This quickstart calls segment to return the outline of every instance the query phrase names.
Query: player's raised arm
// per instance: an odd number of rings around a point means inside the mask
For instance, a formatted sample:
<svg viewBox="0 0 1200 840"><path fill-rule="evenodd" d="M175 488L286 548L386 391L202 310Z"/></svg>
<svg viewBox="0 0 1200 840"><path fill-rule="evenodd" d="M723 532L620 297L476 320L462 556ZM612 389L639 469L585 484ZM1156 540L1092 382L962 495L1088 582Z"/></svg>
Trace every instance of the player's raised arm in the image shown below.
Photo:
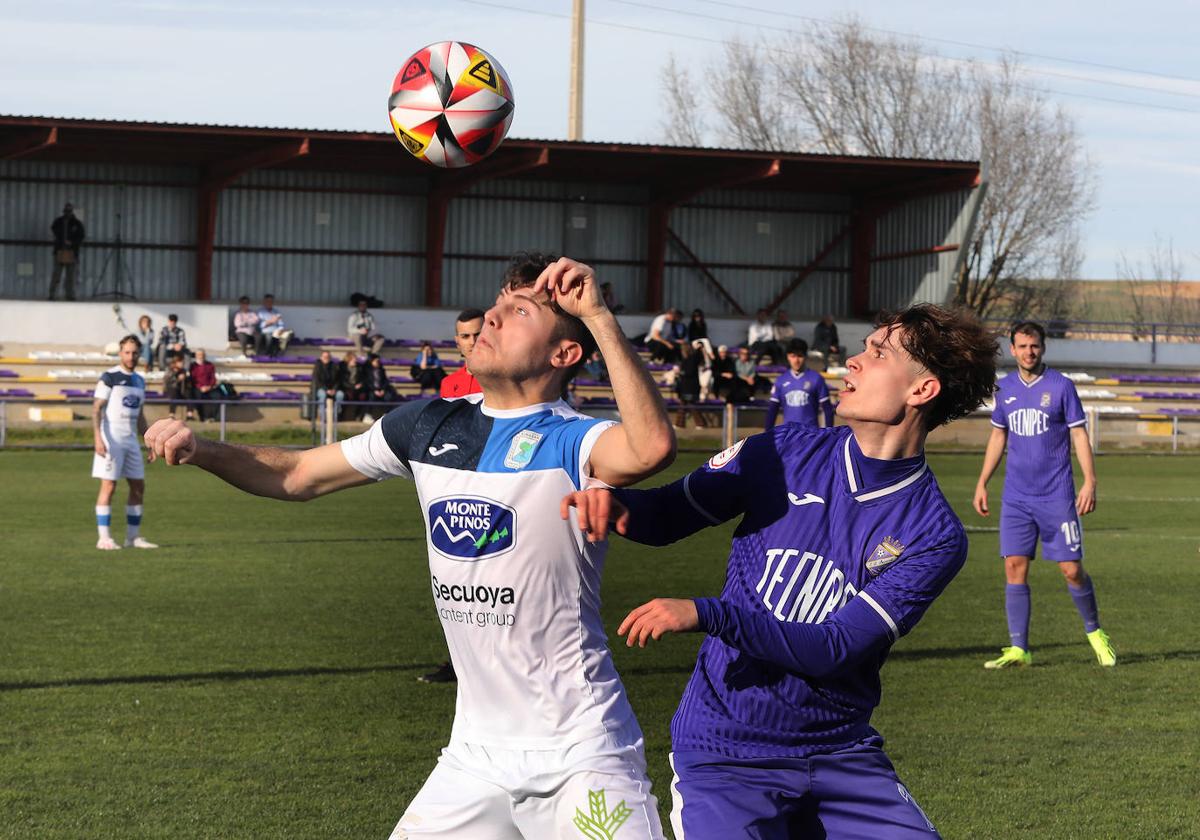
<svg viewBox="0 0 1200 840"><path fill-rule="evenodd" d="M340 443L300 451L271 447L246 446L222 443L197 436L182 422L172 419L156 421L144 434L151 461L160 458L170 465L191 464L212 473L233 486L255 495L289 501L303 501L348 487L371 483L372 479L352 467L344 455Z"/></svg>
<svg viewBox="0 0 1200 840"><path fill-rule="evenodd" d="M632 484L663 469L674 460L676 445L675 437L664 402L650 374L622 332L614 315L605 305L602 292L591 268L567 258L561 258L547 268L534 286L533 292L548 291L558 306L581 320L592 334L606 363L621 423L602 433L591 450L590 459L593 476L615 487Z"/></svg>

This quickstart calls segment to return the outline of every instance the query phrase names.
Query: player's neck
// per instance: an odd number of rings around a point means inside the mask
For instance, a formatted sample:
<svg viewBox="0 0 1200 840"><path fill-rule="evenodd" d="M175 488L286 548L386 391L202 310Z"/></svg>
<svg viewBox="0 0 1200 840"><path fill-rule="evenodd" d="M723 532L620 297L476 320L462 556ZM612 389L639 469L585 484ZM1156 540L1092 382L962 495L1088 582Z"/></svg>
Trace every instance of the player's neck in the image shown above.
<svg viewBox="0 0 1200 840"><path fill-rule="evenodd" d="M553 377L545 379L541 378L521 381L481 379L477 377L484 395L484 404L489 408L501 410L512 410L540 404L556 402L561 398L561 385Z"/></svg>
<svg viewBox="0 0 1200 840"><path fill-rule="evenodd" d="M920 414L914 413L895 425L876 422L851 420L846 423L851 429L859 449L866 457L882 460L894 460L916 456L923 451L926 434Z"/></svg>
<svg viewBox="0 0 1200 840"><path fill-rule="evenodd" d="M1038 365L1035 369L1027 372L1024 368L1018 367L1018 372L1021 379L1027 383L1031 383L1044 374L1045 368L1045 362Z"/></svg>

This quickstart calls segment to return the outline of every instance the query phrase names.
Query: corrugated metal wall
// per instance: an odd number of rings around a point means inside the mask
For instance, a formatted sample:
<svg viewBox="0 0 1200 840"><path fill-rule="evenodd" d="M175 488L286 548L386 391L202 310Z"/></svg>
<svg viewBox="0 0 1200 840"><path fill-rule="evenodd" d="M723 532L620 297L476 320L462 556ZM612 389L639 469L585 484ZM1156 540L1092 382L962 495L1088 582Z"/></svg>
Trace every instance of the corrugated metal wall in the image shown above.
<svg viewBox="0 0 1200 840"><path fill-rule="evenodd" d="M916 198L905 203L880 219L877 225L874 257L948 245L965 245L969 232L972 189ZM870 309L895 308L918 302L944 303L952 291L957 251L944 251L873 262Z"/></svg>
<svg viewBox="0 0 1200 840"><path fill-rule="evenodd" d="M147 300L191 298L193 291L195 221L194 171L187 168L128 166L12 160L0 163L0 240L33 240L46 244L0 244L0 297L40 297L46 294L53 267L49 226L66 202L72 202L87 232L78 267L77 296L83 298L115 288L118 265L114 245L118 235L126 246L121 250L122 290Z"/></svg>
<svg viewBox="0 0 1200 840"><path fill-rule="evenodd" d="M255 296L271 290L283 301L295 303L346 303L350 294L358 290L381 298L388 305L420 305L424 296L425 201L422 181L338 173L264 170L246 174L220 195L213 272L213 298L234 300L243 293Z"/></svg>
<svg viewBox="0 0 1200 840"><path fill-rule="evenodd" d="M425 181L344 173L264 170L246 174L220 195L212 294L223 301L273 290L282 303L341 304L354 290L374 294L390 305L420 305L424 300ZM66 200L74 201L87 225L90 244L114 241L120 211L124 262L137 297L147 300L190 299L194 293L196 173L193 169L33 162L0 160L0 239L38 244L0 244L0 297L41 297L52 269L48 226ZM485 182L451 202L445 244L443 304L452 307L486 304L494 298L508 254L523 249L546 250L593 262L630 312L644 308L647 189L606 184L509 180ZM749 313L773 300L852 219L848 196L721 190L708 192L672 212L671 227ZM970 190L910 200L878 221L874 257L962 242L969 222ZM945 300L950 289L957 254L950 252L873 261L871 308L896 307L917 300ZM851 242L847 236L781 305L795 318L849 314ZM698 306L714 316L734 311L677 246L667 244L664 302L689 310ZM110 249L94 247L83 250L81 297L112 286L115 267L103 268Z"/></svg>

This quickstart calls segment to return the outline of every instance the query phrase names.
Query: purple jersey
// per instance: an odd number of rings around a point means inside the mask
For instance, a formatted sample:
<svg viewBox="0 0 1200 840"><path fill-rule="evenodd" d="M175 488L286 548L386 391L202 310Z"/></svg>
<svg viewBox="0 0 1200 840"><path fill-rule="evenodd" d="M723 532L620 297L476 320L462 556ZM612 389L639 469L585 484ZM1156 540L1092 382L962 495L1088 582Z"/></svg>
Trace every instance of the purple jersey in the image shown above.
<svg viewBox="0 0 1200 840"><path fill-rule="evenodd" d="M1003 499L1059 497L1075 498L1071 457L1069 428L1086 425L1086 417L1073 382L1056 370L1044 367L1043 374L1027 384L1016 370L998 379L992 425L1007 430L1007 460Z"/></svg>
<svg viewBox="0 0 1200 840"><path fill-rule="evenodd" d="M770 395L770 401L782 405L783 422L788 423L792 422L811 427L818 426L818 408L820 404L828 404L830 399L828 389L821 374L810 369L806 369L795 375L790 369L776 379Z"/></svg>
<svg viewBox="0 0 1200 840"><path fill-rule="evenodd" d="M874 735L868 721L880 698L879 671L893 642L911 629L962 566L968 549L965 534L921 456L891 463L864 458L848 427L816 431L789 423L739 443L675 484L649 491L616 491L632 512L629 538L660 545L742 515L732 543L725 586L720 598L697 599L701 628L709 634L672 724L673 748L739 758L800 757L829 751Z"/></svg>

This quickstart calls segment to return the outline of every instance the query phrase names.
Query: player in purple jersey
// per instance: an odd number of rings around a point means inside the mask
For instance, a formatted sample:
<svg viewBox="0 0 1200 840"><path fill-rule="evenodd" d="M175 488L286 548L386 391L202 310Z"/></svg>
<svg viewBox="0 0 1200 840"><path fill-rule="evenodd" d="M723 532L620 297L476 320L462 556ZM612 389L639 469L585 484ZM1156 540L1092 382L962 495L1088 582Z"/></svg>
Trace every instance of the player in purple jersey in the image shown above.
<svg viewBox="0 0 1200 840"><path fill-rule="evenodd" d="M672 723L673 824L678 840L742 838L930 838L938 833L899 780L869 719L880 698L879 671L894 641L909 632L963 564L968 549L965 533L926 465L922 449L929 430L976 409L994 390L996 343L973 316L924 304L880 320L862 352L850 359L837 411L847 426L821 430L786 424L738 443L675 484L646 491L584 490L563 499L563 515L574 505L589 539L604 539L611 521L625 537L647 544L664 544L740 516L729 556L726 583L719 598L656 599L632 611L619 628L631 646L670 632L706 632L696 666Z"/></svg>
<svg viewBox="0 0 1200 840"><path fill-rule="evenodd" d="M768 431L774 427L779 410L782 405L783 422L818 427L818 405L824 413L825 427L832 427L834 414L827 387L821 374L806 368L808 345L803 339L793 339L787 344L786 353L789 370L776 379L770 395L770 404L766 412L765 427Z"/></svg>
<svg viewBox="0 0 1200 840"><path fill-rule="evenodd" d="M1005 559L1007 620L1011 643L998 658L984 662L988 670L1031 664L1028 639L1030 611L1029 566L1040 538L1045 559L1057 562L1066 579L1068 590L1083 620L1086 636L1101 666L1115 666L1116 656L1107 634L1101 629L1092 580L1084 570L1080 518L1095 509L1097 483L1084 412L1073 382L1044 364L1045 331L1038 323L1018 323L1010 333L1011 351L1019 369L999 379L992 421L993 427L974 497L974 508L982 516L989 516L987 484L1008 447L1008 455L1000 519L1000 553ZM1072 443L1085 479L1077 494L1074 487L1071 457Z"/></svg>

